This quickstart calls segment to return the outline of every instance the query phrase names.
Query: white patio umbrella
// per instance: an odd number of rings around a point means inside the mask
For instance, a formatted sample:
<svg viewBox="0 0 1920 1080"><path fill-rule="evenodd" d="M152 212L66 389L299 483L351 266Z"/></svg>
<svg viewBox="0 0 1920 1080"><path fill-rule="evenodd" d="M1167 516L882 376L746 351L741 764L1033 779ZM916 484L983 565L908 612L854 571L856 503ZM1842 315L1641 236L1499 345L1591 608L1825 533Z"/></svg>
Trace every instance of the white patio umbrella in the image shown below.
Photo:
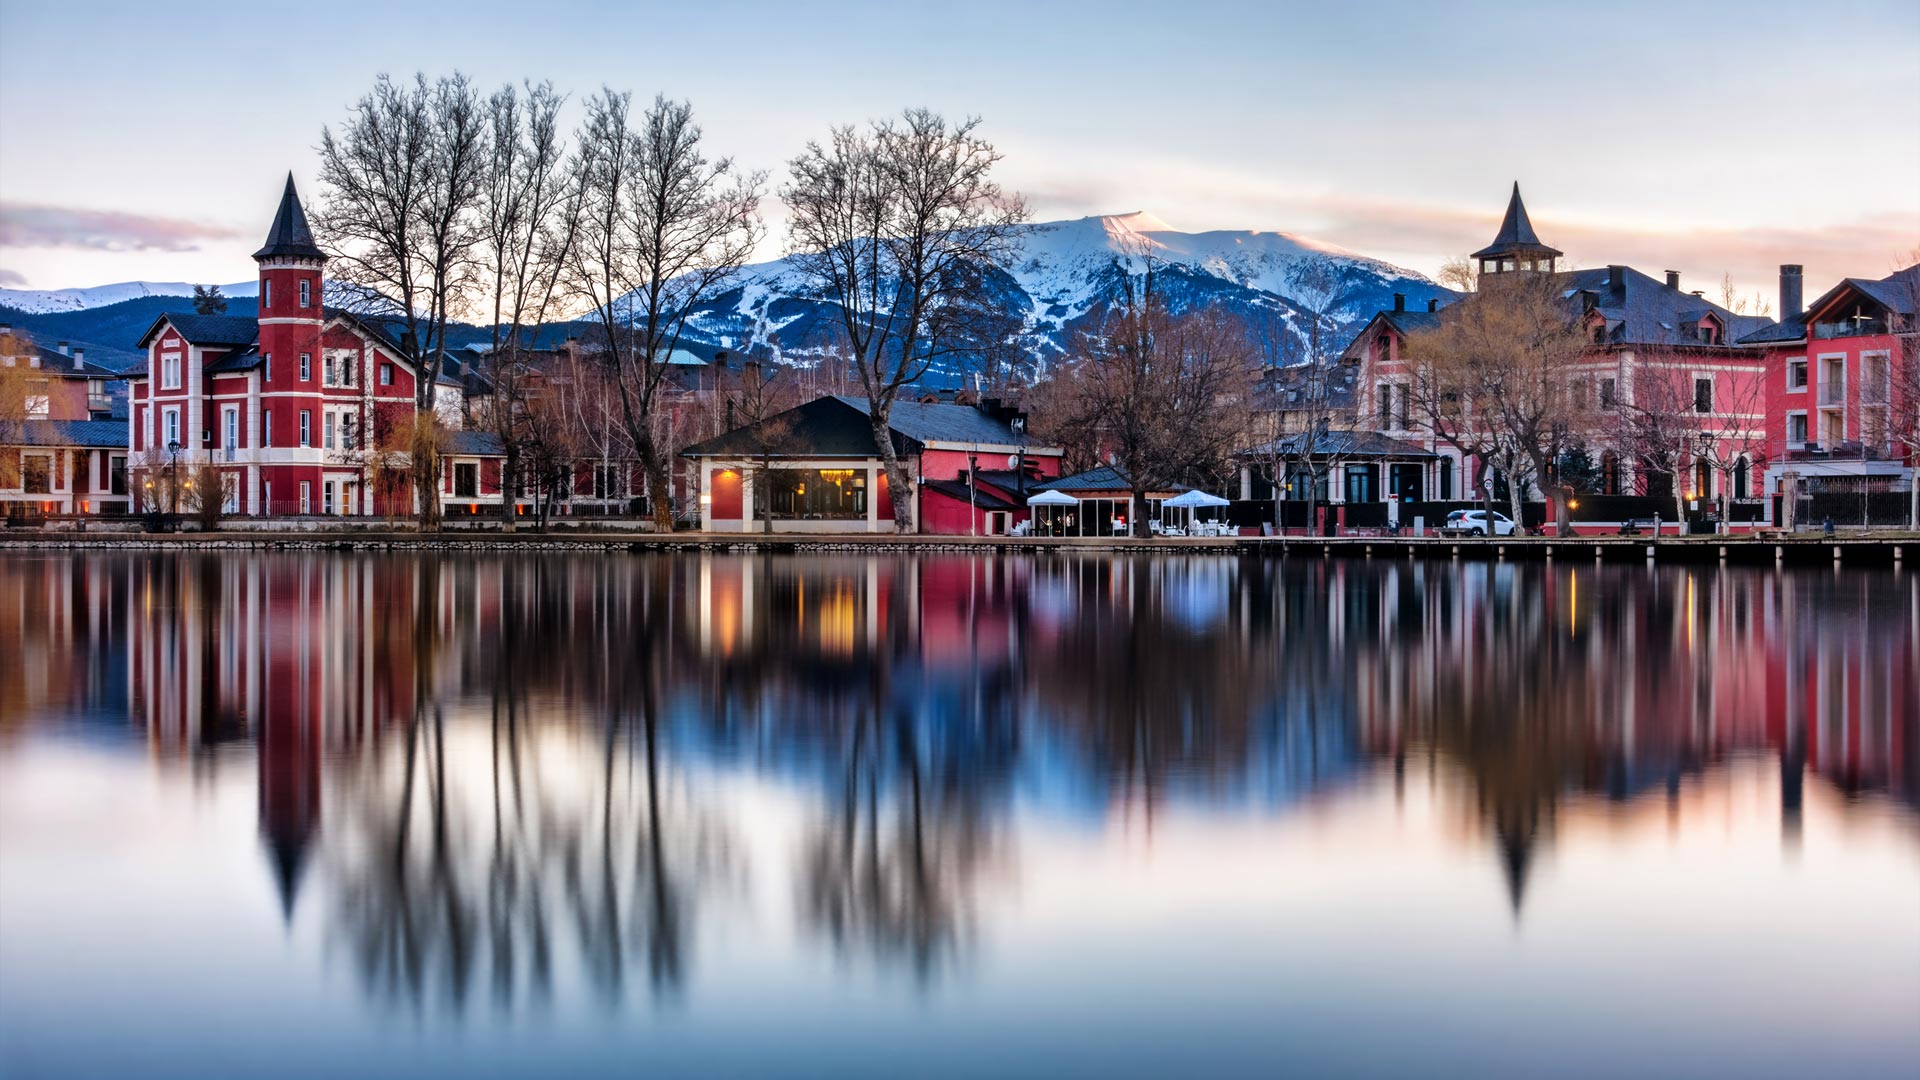
<svg viewBox="0 0 1920 1080"><path fill-rule="evenodd" d="M1163 508L1169 507L1186 509L1188 513L1190 530L1192 525L1192 511L1199 508L1216 508L1230 505L1230 501L1194 488L1161 503Z"/></svg>
<svg viewBox="0 0 1920 1080"><path fill-rule="evenodd" d="M1064 492L1056 490L1048 490L1035 495L1026 500L1029 507L1057 507L1078 506L1080 500Z"/></svg>

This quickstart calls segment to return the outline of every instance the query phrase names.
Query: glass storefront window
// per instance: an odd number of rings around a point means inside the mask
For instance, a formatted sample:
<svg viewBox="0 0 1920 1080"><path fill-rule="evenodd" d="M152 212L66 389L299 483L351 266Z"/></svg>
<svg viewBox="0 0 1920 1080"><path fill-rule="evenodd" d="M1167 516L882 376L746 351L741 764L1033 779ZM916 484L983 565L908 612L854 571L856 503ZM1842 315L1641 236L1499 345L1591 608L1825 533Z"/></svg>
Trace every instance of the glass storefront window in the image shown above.
<svg viewBox="0 0 1920 1080"><path fill-rule="evenodd" d="M773 516L777 519L796 520L848 520L865 519L867 512L866 471L850 469L775 469L772 473Z"/></svg>

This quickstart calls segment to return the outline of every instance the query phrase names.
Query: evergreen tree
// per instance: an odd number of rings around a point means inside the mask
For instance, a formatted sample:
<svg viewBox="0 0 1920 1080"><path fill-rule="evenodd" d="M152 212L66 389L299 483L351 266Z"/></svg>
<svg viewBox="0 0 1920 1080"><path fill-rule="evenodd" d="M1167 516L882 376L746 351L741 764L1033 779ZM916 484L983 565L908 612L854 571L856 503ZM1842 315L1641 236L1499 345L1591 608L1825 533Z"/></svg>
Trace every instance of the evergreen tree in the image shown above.
<svg viewBox="0 0 1920 1080"><path fill-rule="evenodd" d="M222 294L218 285L206 286L195 284L193 295L193 303L196 313L202 315L213 315L224 314L227 309L227 298Z"/></svg>

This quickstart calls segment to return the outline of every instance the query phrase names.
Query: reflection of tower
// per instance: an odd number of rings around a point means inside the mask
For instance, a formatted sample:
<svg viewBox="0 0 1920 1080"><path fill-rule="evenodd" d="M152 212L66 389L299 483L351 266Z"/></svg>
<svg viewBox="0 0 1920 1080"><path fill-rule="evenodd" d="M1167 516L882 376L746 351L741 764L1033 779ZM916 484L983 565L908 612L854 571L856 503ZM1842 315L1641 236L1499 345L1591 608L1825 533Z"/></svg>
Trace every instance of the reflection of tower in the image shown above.
<svg viewBox="0 0 1920 1080"><path fill-rule="evenodd" d="M261 830L284 919L291 918L303 870L320 821L322 747L319 724L309 722L296 708L270 706L258 730L258 799Z"/></svg>

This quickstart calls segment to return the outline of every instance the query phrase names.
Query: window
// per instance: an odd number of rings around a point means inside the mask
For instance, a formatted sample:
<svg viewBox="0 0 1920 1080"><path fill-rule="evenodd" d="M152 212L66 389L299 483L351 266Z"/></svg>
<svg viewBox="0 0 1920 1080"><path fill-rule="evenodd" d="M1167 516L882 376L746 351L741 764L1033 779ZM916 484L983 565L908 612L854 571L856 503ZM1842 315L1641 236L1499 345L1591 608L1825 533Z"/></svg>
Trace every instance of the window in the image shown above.
<svg viewBox="0 0 1920 1080"><path fill-rule="evenodd" d="M323 414L323 443L325 449L334 449L335 445L334 437L335 423L335 415L329 410Z"/></svg>
<svg viewBox="0 0 1920 1080"><path fill-rule="evenodd" d="M272 378L272 359L271 354L263 354L263 381L270 382Z"/></svg>
<svg viewBox="0 0 1920 1080"><path fill-rule="evenodd" d="M272 303L271 279L264 279L262 283L261 306L263 310L270 307Z"/></svg>
<svg viewBox="0 0 1920 1080"><path fill-rule="evenodd" d="M796 519L848 520L865 518L867 511L866 475L864 471L848 469L776 469L771 474L772 513L775 518L791 520Z"/></svg>
<svg viewBox="0 0 1920 1080"><path fill-rule="evenodd" d="M273 413L268 409L262 408L262 422L263 434L262 445L270 448L273 444L272 432L273 428Z"/></svg>
<svg viewBox="0 0 1920 1080"><path fill-rule="evenodd" d="M1786 367L1787 380L1786 384L1788 392L1804 392L1809 384L1808 362L1804 358L1788 359Z"/></svg>
<svg viewBox="0 0 1920 1080"><path fill-rule="evenodd" d="M237 450L238 424L238 409L230 407L224 410L225 431L224 436L224 447L227 453L231 454Z"/></svg>
<svg viewBox="0 0 1920 1080"><path fill-rule="evenodd" d="M179 424L180 416L177 407L164 410L164 445L170 447L178 443L180 429Z"/></svg>
<svg viewBox="0 0 1920 1080"><path fill-rule="evenodd" d="M162 357L161 364L161 385L163 389L177 389L181 387L181 359L179 354L167 354Z"/></svg>
<svg viewBox="0 0 1920 1080"><path fill-rule="evenodd" d="M381 386L389 386L393 384L393 365L390 363L383 363L380 367L380 372L379 381Z"/></svg>
<svg viewBox="0 0 1920 1080"><path fill-rule="evenodd" d="M326 480L323 484L323 491L322 514L331 515L335 513L335 482Z"/></svg>
<svg viewBox="0 0 1920 1080"><path fill-rule="evenodd" d="M304 515L310 512L311 500L311 482L302 480L299 485L298 513Z"/></svg>
<svg viewBox="0 0 1920 1080"><path fill-rule="evenodd" d="M454 496L458 498L476 498L478 493L478 465L474 463L457 463L453 466Z"/></svg>
<svg viewBox="0 0 1920 1080"><path fill-rule="evenodd" d="M113 454L108 457L109 479L109 493L115 495L128 495L127 457L122 454Z"/></svg>
<svg viewBox="0 0 1920 1080"><path fill-rule="evenodd" d="M50 417L50 390L45 380L40 380L31 384L24 400L24 408L28 418L44 419Z"/></svg>
<svg viewBox="0 0 1920 1080"><path fill-rule="evenodd" d="M619 498L627 495L624 465L615 464L596 464L594 472L594 497L601 499Z"/></svg>
<svg viewBox="0 0 1920 1080"><path fill-rule="evenodd" d="M1585 411L1588 406L1588 383L1582 379L1576 379L1570 384L1571 400L1574 410Z"/></svg>
<svg viewBox="0 0 1920 1080"><path fill-rule="evenodd" d="M1390 429L1393 425L1393 388L1391 384L1383 383L1376 387L1376 396L1380 426L1384 429Z"/></svg>
<svg viewBox="0 0 1920 1080"><path fill-rule="evenodd" d="M1711 413L1713 409L1713 378L1704 376L1694 378L1694 412L1702 414Z"/></svg>
<svg viewBox="0 0 1920 1080"><path fill-rule="evenodd" d="M355 356L350 352L341 352L338 357L338 376L340 385L350 387L355 384Z"/></svg>
<svg viewBox="0 0 1920 1080"><path fill-rule="evenodd" d="M303 382L311 381L311 359L310 354L301 352L299 366L299 379Z"/></svg>
<svg viewBox="0 0 1920 1080"><path fill-rule="evenodd" d="M22 456L22 492L29 494L50 494L52 489L52 460L50 456L34 454Z"/></svg>
<svg viewBox="0 0 1920 1080"><path fill-rule="evenodd" d="M323 356L322 375L322 386L335 386L335 361L331 355Z"/></svg>
<svg viewBox="0 0 1920 1080"><path fill-rule="evenodd" d="M1346 494L1346 501L1350 503L1362 503L1375 501L1377 485L1375 465L1348 465L1345 470Z"/></svg>
<svg viewBox="0 0 1920 1080"><path fill-rule="evenodd" d="M1602 408L1611 409L1617 406L1617 379L1610 377L1602 377L1599 382L1599 403Z"/></svg>
<svg viewBox="0 0 1920 1080"><path fill-rule="evenodd" d="M299 304L302 309L311 307L311 285L310 281L302 279L299 283Z"/></svg>
<svg viewBox="0 0 1920 1080"><path fill-rule="evenodd" d="M1787 439L1789 443L1798 444L1804 444L1808 437L1808 421L1807 414L1803 412L1794 412L1787 414Z"/></svg>
<svg viewBox="0 0 1920 1080"><path fill-rule="evenodd" d="M299 447L311 447L311 410L300 410L300 424Z"/></svg>

